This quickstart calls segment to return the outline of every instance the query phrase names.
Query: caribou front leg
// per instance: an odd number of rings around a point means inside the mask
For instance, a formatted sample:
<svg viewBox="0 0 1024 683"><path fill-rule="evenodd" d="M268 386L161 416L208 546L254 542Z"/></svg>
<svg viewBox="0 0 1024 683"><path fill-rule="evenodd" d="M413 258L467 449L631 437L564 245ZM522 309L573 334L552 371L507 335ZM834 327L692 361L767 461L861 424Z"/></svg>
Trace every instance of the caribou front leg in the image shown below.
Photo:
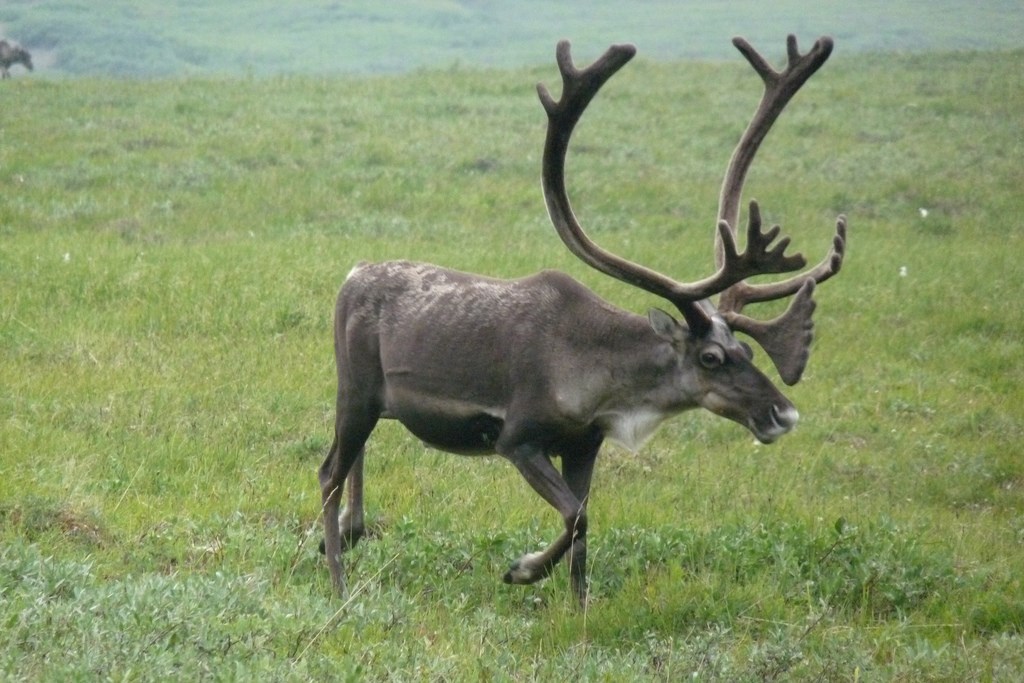
<svg viewBox="0 0 1024 683"><path fill-rule="evenodd" d="M595 438L581 444L579 450L569 451L563 454L562 461L563 477L572 492L581 504L581 509L585 512L588 503L592 474L597 454L604 437L597 432ZM588 582L586 573L587 561L587 542L586 535L577 533L572 542L569 553L569 563L570 575L574 592L581 605L585 606L588 595Z"/></svg>
<svg viewBox="0 0 1024 683"><path fill-rule="evenodd" d="M546 452L537 446L524 445L517 448L508 456L534 490L560 513L565 524L565 531L542 552L524 554L514 563L504 577L506 584L530 584L547 577L566 552L570 551L570 571L574 593L582 606L586 601L586 535L587 527L586 504L596 447L588 449L587 453L573 453L563 457L564 478L555 468Z"/></svg>

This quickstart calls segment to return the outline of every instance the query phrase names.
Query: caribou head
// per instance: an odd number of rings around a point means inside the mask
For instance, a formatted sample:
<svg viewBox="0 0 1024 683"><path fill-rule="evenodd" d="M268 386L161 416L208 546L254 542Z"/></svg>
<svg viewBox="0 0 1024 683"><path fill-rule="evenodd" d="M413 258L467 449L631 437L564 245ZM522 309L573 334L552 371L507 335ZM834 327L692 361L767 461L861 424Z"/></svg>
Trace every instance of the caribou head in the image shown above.
<svg viewBox="0 0 1024 683"><path fill-rule="evenodd" d="M699 282L683 283L606 251L591 241L571 209L565 186L565 159L573 128L602 85L635 55L633 45L615 45L585 70L573 66L568 42L560 42L555 51L564 86L557 102L542 84L537 90L549 120L542 165L542 187L553 226L571 252L598 271L659 296L678 311L682 321L657 308L644 317L614 307L568 276L551 270L516 280L498 280L407 261L357 265L340 290L335 311L335 346L338 386L334 443L319 470L327 560L335 590L346 592L340 555L364 534L362 460L365 443L380 418L397 419L428 445L461 454L499 454L513 463L532 487L563 516L564 532L543 551L520 557L504 576L506 583L532 583L545 577L567 553L573 589L579 601L586 601L586 508L595 456L606 437L637 449L665 418L699 406L744 425L761 441L769 444L793 428L799 415L793 405L752 362L752 349L733 334L743 332L764 348L785 384L797 383L805 367L812 337L813 288L839 271L845 250L845 218L839 217L830 252L817 266L778 283L748 284L752 276L796 272L807 265L803 256L785 254L789 241L776 225L764 231L757 202L749 203L744 251L738 249L736 229L743 181L758 147L787 102L828 58L833 42L823 37L804 55L789 36L787 68L776 72L743 38L733 41L765 83L764 95L729 164L721 191L714 247L717 271ZM792 296L788 310L772 321L758 321L741 313L745 305ZM347 481L347 506L339 516L340 496ZM561 458L561 473L552 463Z"/></svg>

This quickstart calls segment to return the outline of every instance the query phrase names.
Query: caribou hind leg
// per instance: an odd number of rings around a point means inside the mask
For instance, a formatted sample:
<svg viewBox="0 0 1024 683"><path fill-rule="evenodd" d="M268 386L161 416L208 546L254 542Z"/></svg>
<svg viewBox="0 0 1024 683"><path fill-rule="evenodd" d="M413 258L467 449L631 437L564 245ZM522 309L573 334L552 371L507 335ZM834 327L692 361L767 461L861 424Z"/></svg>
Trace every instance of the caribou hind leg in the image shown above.
<svg viewBox="0 0 1024 683"><path fill-rule="evenodd" d="M347 593L341 560L341 553L356 543L363 533L362 487L363 483L362 463L365 443L377 421L377 415L368 414L362 419L355 419L356 411L345 410L339 403L334 442L319 470L319 480L322 496L322 510L324 530L323 550L326 556L334 589L340 596ZM349 501L344 514L339 517L340 498L347 478L349 485Z"/></svg>
<svg viewBox="0 0 1024 683"><path fill-rule="evenodd" d="M363 470L364 448L359 453L349 472L345 486L347 498L346 504L341 513L339 522L342 552L349 550L365 535L365 526L363 510ZM325 466L320 469L320 482L322 489L327 483L327 479L330 475L330 469L325 459ZM325 555L325 542L322 537L319 546L319 552Z"/></svg>
<svg viewBox="0 0 1024 683"><path fill-rule="evenodd" d="M340 518L340 530L342 551L346 551L352 548L365 535L365 527L363 507L363 463L365 451L365 446L359 452L349 472L346 482L347 501Z"/></svg>

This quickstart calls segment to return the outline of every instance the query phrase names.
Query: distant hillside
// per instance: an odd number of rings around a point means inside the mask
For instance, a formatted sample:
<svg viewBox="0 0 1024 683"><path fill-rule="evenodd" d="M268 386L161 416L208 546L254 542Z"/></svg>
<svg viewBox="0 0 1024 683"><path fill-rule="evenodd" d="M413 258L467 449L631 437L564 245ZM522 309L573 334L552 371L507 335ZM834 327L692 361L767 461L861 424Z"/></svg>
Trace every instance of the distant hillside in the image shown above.
<svg viewBox="0 0 1024 683"><path fill-rule="evenodd" d="M1024 46L1024 13L1018 0L860 1L856 3L827 0L736 0L730 1L666 0L570 2L566 0L407 0L394 2L323 0L178 1L146 0L5 0L0 7L0 35L21 43L33 52L38 74L154 77L196 74L385 73L421 68L522 66L548 62L557 39L572 38L581 57L598 53L611 42L634 41L648 60L717 59L733 56L729 38L738 33L759 44L775 44L792 31L806 43L821 34L833 34L841 52L1011 49Z"/></svg>

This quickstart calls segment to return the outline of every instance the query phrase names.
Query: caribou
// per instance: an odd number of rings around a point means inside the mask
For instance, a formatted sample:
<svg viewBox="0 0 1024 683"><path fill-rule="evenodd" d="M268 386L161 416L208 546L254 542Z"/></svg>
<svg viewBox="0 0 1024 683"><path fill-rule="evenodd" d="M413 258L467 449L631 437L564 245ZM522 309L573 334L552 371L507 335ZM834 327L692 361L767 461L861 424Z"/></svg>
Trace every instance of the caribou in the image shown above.
<svg viewBox="0 0 1024 683"><path fill-rule="evenodd" d="M33 66L30 53L19 45L10 43L5 40L0 40L0 78L6 79L10 77L9 68L13 65L19 63L23 64L29 71L33 71Z"/></svg>
<svg viewBox="0 0 1024 683"><path fill-rule="evenodd" d="M751 347L733 335L742 332L763 347L786 385L798 382L808 361L815 287L840 271L846 246L846 218L840 214L829 251L818 265L778 282L749 284L750 277L804 270L806 258L785 253L790 241L776 225L764 231L758 202L749 203L745 250L738 251L736 229L744 180L758 147L787 103L829 57L834 42L823 36L803 55L791 34L787 40L788 65L778 72L742 37L732 41L764 82L763 96L727 167L720 195L714 242L716 273L693 283L680 282L602 249L586 234L569 203L564 176L567 148L575 126L602 85L636 54L634 45L613 45L591 65L580 70L573 63L568 40L557 43L556 60L564 84L557 102L542 83L536 87L548 121L542 164L542 187L551 223L572 254L604 274L662 298L679 312L681 320L658 308L643 316L615 307L566 274L549 269L521 279L501 280L408 261L357 264L347 277L336 300L334 333L337 379L334 440L319 470L325 552L334 591L347 595L341 556L364 535L363 464L366 443L380 418L397 420L429 447L464 455L498 454L512 463L536 492L561 515L565 530L542 551L523 554L504 574L505 583L529 584L545 578L567 553L572 592L581 604L587 604L587 506L596 455L606 438L636 450L666 418L698 406L743 425L762 443L771 443L795 427L799 414L788 398L753 364ZM786 312L768 322L743 315L744 305L792 297ZM345 509L338 513L343 492L347 494Z"/></svg>

